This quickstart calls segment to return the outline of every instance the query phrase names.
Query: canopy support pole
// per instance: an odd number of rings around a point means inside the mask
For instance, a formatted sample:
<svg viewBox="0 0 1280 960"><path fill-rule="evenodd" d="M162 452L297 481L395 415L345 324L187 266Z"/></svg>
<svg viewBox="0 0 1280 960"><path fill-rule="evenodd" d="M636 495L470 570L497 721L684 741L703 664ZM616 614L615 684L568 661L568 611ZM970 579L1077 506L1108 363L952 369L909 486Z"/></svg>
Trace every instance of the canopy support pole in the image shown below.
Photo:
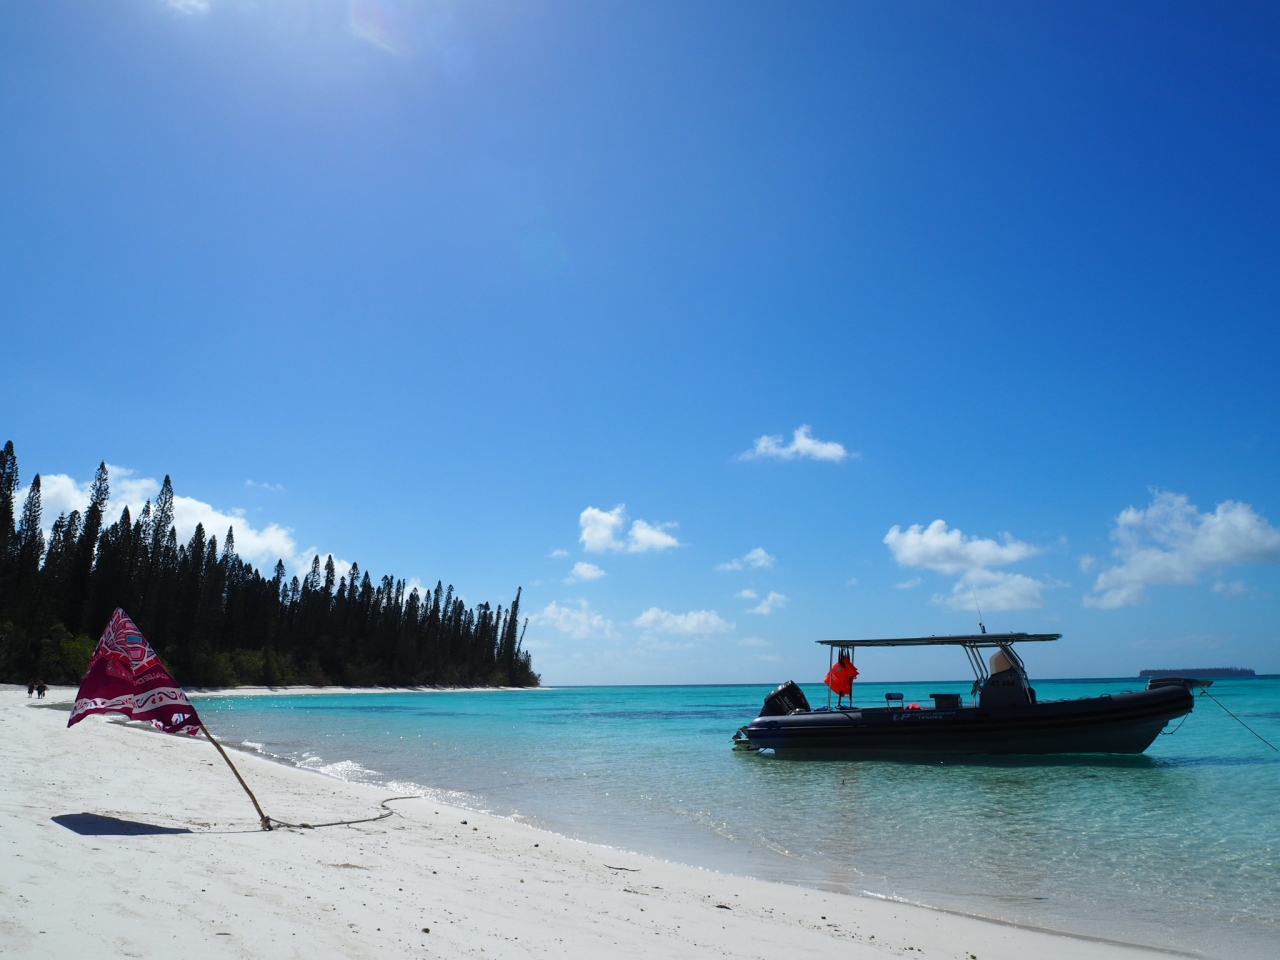
<svg viewBox="0 0 1280 960"><path fill-rule="evenodd" d="M829 647L829 665L828 676L829 676L835 660L835 647ZM831 689L828 685L827 704L827 710L831 711Z"/></svg>
<svg viewBox="0 0 1280 960"><path fill-rule="evenodd" d="M264 831L272 831L271 819L264 813L253 793L236 768L220 743L215 739L202 722L200 722L200 728L207 738L213 745L230 768L239 783L250 799L260 819L261 826Z"/></svg>

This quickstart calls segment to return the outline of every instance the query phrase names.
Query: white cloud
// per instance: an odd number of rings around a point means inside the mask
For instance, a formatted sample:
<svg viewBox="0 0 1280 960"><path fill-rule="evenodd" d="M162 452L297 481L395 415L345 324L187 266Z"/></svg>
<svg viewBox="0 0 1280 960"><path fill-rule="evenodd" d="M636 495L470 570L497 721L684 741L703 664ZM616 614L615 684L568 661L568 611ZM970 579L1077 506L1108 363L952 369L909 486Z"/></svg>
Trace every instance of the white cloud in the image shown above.
<svg viewBox="0 0 1280 960"><path fill-rule="evenodd" d="M548 555L551 558L564 558L570 555L568 550L561 548L557 548Z"/></svg>
<svg viewBox="0 0 1280 960"><path fill-rule="evenodd" d="M261 529L254 528L240 513L225 513L204 502L190 497L175 495L173 503L175 525L180 542L190 538L197 524L203 524L207 536L217 536L221 541L230 527L234 532L236 551L241 557L261 567L273 566L280 558L297 572L309 569L312 557L316 555L325 556L316 548L300 551L290 529L271 523Z"/></svg>
<svg viewBox="0 0 1280 960"><path fill-rule="evenodd" d="M604 511L594 507L588 507L581 512L579 520L581 531L579 539L586 551L598 553L621 550L625 545L617 539L616 534L625 525L625 505L619 505L610 511Z"/></svg>
<svg viewBox="0 0 1280 960"><path fill-rule="evenodd" d="M215 537L222 543L229 527L234 530L236 553L269 575L276 562L282 559L290 570L299 575L306 573L315 554L325 560L326 554L315 547L299 549L292 530L274 523L258 528L249 523L242 509L221 510L194 498L175 494L173 504L175 526L179 543L189 541L198 523L203 524L206 536ZM147 500L154 501L161 488L160 482L153 478L138 477L133 469L107 464L110 497L105 513L105 524L115 523L126 506L136 522ZM83 514L88 507L91 481L79 482L64 474L41 475L42 521L47 531L58 514L78 510ZM343 576L351 564L335 557L335 567ZM19 492L19 506L26 495L25 488Z"/></svg>
<svg viewBox="0 0 1280 960"><path fill-rule="evenodd" d="M691 635L702 635L725 632L732 629L732 625L723 620L715 610L701 610L680 614L676 614L652 606L634 621L635 626L654 632Z"/></svg>
<svg viewBox="0 0 1280 960"><path fill-rule="evenodd" d="M922 577L917 576L904 581L894 584L895 589L913 589L920 586L923 581Z"/></svg>
<svg viewBox="0 0 1280 960"><path fill-rule="evenodd" d="M543 610L530 617L530 624L535 625L546 625L552 627L560 633L572 639L579 640L594 638L608 639L614 637L614 624L596 611L584 600L580 602L578 607L562 606L554 602L549 603Z"/></svg>
<svg viewBox="0 0 1280 960"><path fill-rule="evenodd" d="M189 15L194 15L207 13L209 6L209 0L164 0L165 4L172 9L181 13Z"/></svg>
<svg viewBox="0 0 1280 960"><path fill-rule="evenodd" d="M744 588L736 595L742 599L755 599L759 596L755 590L748 588Z"/></svg>
<svg viewBox="0 0 1280 960"><path fill-rule="evenodd" d="M571 574L564 582L571 583L579 581L591 581L606 576L606 571L593 564L585 562L577 562L574 566Z"/></svg>
<svg viewBox="0 0 1280 960"><path fill-rule="evenodd" d="M154 499L160 488L160 483L151 478L138 478L133 470L115 465L107 465L110 493L110 498L104 519L113 523L126 505L135 521L147 499ZM59 514L78 510L83 515L88 508L92 481L78 482L65 474L41 474L42 521L47 529ZM20 490L17 509L19 509L29 490L29 486Z"/></svg>
<svg viewBox="0 0 1280 960"><path fill-rule="evenodd" d="M850 587L858 585L858 579L855 577L851 577L845 582L845 586L849 586Z"/></svg>
<svg viewBox="0 0 1280 960"><path fill-rule="evenodd" d="M774 591L770 591L766 598L759 604L750 610L750 613L768 617L774 610L784 607L788 602L788 598L784 595Z"/></svg>
<svg viewBox="0 0 1280 960"><path fill-rule="evenodd" d="M285 492L286 488L280 483L258 482L251 479L246 479L245 483L248 488L265 490L272 492Z"/></svg>
<svg viewBox="0 0 1280 960"><path fill-rule="evenodd" d="M585 508L580 515L580 541L587 552L599 553L623 551L636 553L667 549L681 545L677 538L667 531L678 528L677 523L652 523L639 519L633 521L625 541L617 537L628 521L624 504L620 504L610 511L604 511L594 507Z"/></svg>
<svg viewBox="0 0 1280 960"><path fill-rule="evenodd" d="M1226 582L1220 581L1213 584L1212 589L1213 591L1228 597L1236 597L1241 596L1249 592L1249 586L1243 581L1237 580Z"/></svg>
<svg viewBox="0 0 1280 960"><path fill-rule="evenodd" d="M138 478L134 470L116 465L106 464L111 492L111 502L122 507L126 504L130 507L131 515L136 519L142 505L148 499L153 499L160 492L161 484L153 478ZM90 484L84 484L84 490L88 491Z"/></svg>
<svg viewBox="0 0 1280 960"><path fill-rule="evenodd" d="M752 448L740 455L740 459L771 459L790 460L801 458L832 462L839 462L851 456L857 458L861 454L848 452L843 445L837 442L820 440L812 436L811 427L807 424L801 426L794 431L792 440L788 445L783 435L764 435L756 439Z"/></svg>
<svg viewBox="0 0 1280 960"><path fill-rule="evenodd" d="M678 539L666 531L678 527L677 523L650 524L643 520L635 520L632 525L628 538L627 547L627 552L646 552L650 550L662 550L681 545Z"/></svg>
<svg viewBox="0 0 1280 960"><path fill-rule="evenodd" d="M417 577L412 577L406 582L405 589L405 594L406 598L416 589L419 594L420 600L425 600L425 598L433 592L435 586L429 586L425 584ZM348 575L350 570L349 566L344 570L338 566L339 562L335 557L335 567L340 578Z"/></svg>
<svg viewBox="0 0 1280 960"><path fill-rule="evenodd" d="M883 539L900 565L927 568L947 574L956 574L972 569L1006 565L1037 555L1041 549L1017 540L1007 533L1002 534L1003 543L988 539L964 536L958 528L949 529L945 521L938 519L925 528L918 524L913 525L903 532L897 524L893 526Z"/></svg>
<svg viewBox="0 0 1280 960"><path fill-rule="evenodd" d="M70 476L59 474L41 474L41 487L42 523L47 533L52 521L61 513L70 513L73 509L84 513L89 501L90 483L78 484ZM30 485L19 489L16 495L15 512L20 511L30 491Z"/></svg>
<svg viewBox="0 0 1280 960"><path fill-rule="evenodd" d="M754 636L751 636L740 639L739 643L743 646L755 648L762 648L772 645L767 641Z"/></svg>
<svg viewBox="0 0 1280 960"><path fill-rule="evenodd" d="M904 531L897 525L893 526L883 539L900 565L928 569L950 575L961 575L949 595L935 594L933 600L956 609L974 610L974 594L983 610L1009 610L1035 608L1042 605L1041 590L1060 585L1057 581L1039 580L1020 574L992 571L990 567L1015 563L1039 554L1042 549L1016 539L1008 533L1001 534L1001 540L965 536L959 529L949 528L945 521L938 518L927 527L917 524ZM920 585L923 578L916 577L896 585L899 589L910 589Z"/></svg>
<svg viewBox="0 0 1280 960"><path fill-rule="evenodd" d="M1022 574L976 569L967 572L953 587L950 595L934 594L933 601L962 611L976 611L975 602L984 611L1002 611L1040 608L1043 603L1041 590L1062 585L1055 581L1040 581Z"/></svg>
<svg viewBox="0 0 1280 960"><path fill-rule="evenodd" d="M1090 573L1095 567L1097 562L1096 558L1089 554L1085 554L1080 557L1078 562L1079 568L1083 573Z"/></svg>
<svg viewBox="0 0 1280 960"><path fill-rule="evenodd" d="M715 569L723 571L739 571L746 568L759 569L769 569L773 567L777 558L770 554L761 547L757 547L741 557L717 565Z"/></svg>
<svg viewBox="0 0 1280 960"><path fill-rule="evenodd" d="M1111 538L1118 543L1113 553L1120 563L1101 572L1094 583L1094 595L1083 598L1087 606L1110 609L1137 604L1145 600L1145 588L1152 585L1193 584L1206 572L1244 564L1280 562L1280 532L1248 505L1237 501L1220 502L1213 513L1201 513L1186 495L1158 492L1145 510L1128 507L1117 517Z"/></svg>

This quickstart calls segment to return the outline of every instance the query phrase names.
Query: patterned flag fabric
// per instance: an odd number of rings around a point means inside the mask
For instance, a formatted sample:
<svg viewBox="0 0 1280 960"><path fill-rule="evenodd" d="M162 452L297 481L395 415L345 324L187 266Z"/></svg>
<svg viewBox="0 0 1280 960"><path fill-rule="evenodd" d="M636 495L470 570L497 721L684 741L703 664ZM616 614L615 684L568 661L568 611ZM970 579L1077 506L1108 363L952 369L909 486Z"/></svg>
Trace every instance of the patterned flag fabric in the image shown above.
<svg viewBox="0 0 1280 960"><path fill-rule="evenodd" d="M92 657L68 722L68 728L90 714L121 713L130 719L149 722L164 732L198 734L200 721L192 704L132 621L122 609L116 609Z"/></svg>

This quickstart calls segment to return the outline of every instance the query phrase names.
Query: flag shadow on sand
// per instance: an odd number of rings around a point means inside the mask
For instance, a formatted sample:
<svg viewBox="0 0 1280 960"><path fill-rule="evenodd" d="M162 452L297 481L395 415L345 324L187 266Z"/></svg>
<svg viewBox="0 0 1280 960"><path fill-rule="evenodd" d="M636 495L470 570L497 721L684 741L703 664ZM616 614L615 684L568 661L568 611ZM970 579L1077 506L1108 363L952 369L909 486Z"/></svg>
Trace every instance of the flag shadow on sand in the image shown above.
<svg viewBox="0 0 1280 960"><path fill-rule="evenodd" d="M191 829L167 827L90 813L57 815L51 818L53 822L81 836L140 836L170 834L191 834Z"/></svg>

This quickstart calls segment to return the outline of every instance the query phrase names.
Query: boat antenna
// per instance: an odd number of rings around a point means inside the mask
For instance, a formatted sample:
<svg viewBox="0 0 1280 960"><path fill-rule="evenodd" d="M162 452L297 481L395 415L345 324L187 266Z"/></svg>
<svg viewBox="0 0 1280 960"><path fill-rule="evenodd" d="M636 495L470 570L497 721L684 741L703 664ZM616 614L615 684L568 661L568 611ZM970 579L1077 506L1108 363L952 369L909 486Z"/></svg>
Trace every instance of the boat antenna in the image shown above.
<svg viewBox="0 0 1280 960"><path fill-rule="evenodd" d="M971 590L977 611L979 620L979 625L981 634L985 635L986 632L982 614L976 593L976 590L971 586Z"/></svg>

